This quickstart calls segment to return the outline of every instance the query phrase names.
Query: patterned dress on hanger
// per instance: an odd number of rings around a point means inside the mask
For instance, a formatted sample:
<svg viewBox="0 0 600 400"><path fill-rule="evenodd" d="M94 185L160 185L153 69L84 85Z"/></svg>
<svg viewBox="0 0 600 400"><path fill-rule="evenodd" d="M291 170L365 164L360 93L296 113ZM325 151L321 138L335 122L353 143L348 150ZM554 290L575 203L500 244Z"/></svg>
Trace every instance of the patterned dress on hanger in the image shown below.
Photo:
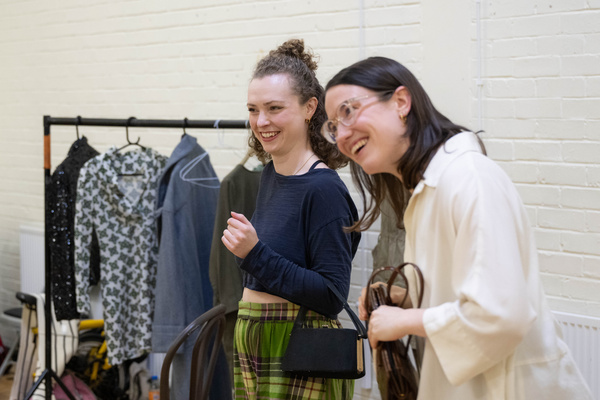
<svg viewBox="0 0 600 400"><path fill-rule="evenodd" d="M88 161L81 170L78 183L75 225L75 262L77 305L79 313L90 313L89 283L89 265L90 255L88 250L92 229L97 231L100 249L101 288L109 362L115 365L151 351L152 320L158 251L155 226L154 210L157 180L165 166L167 158L151 149L120 153L113 147L107 152Z"/></svg>

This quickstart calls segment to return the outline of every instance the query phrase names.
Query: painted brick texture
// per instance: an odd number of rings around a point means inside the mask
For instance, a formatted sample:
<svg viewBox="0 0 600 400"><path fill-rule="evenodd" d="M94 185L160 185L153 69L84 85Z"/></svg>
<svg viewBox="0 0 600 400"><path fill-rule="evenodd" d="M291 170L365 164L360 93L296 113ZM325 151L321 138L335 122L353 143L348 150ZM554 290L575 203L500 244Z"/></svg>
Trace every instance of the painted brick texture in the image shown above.
<svg viewBox="0 0 600 400"><path fill-rule="evenodd" d="M600 144L598 140L599 100L596 84L600 70L598 46L594 41L600 27L600 9L583 1L560 3L549 1L527 1L523 2L484 2L483 32L485 49L484 71L485 81L485 138L492 157L498 159L517 185L530 213L540 249L540 263L545 286L553 310L598 316L600 309L598 298L588 288L598 287L598 255L600 244L597 214L600 202L600 188L597 177L597 167L600 161ZM585 259L588 267L583 268Z"/></svg>

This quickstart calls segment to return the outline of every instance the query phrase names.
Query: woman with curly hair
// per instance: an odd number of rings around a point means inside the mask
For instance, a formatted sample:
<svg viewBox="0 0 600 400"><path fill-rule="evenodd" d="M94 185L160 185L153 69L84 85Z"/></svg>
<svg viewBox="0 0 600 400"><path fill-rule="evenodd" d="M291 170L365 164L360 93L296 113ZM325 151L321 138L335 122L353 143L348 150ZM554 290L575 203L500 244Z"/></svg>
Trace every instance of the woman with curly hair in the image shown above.
<svg viewBox="0 0 600 400"><path fill-rule="evenodd" d="M239 399L352 399L354 381L295 376L281 371L281 361L286 349L295 318L301 306L308 307L307 323L314 327L341 328L337 316L344 306L327 286L332 284L340 294L347 297L350 284L351 265L361 234L345 232L343 228L353 225L358 215L347 189L335 170L347 164L347 159L320 135L320 128L326 117L323 101L323 89L315 75L317 65L312 54L306 50L302 40L289 40L271 52L258 63L249 86L247 104L252 134L250 145L264 161L270 160L263 170L255 211L250 222L244 215L232 212L222 239L223 243L237 258L244 273L244 288L234 335L234 369L235 397Z"/></svg>

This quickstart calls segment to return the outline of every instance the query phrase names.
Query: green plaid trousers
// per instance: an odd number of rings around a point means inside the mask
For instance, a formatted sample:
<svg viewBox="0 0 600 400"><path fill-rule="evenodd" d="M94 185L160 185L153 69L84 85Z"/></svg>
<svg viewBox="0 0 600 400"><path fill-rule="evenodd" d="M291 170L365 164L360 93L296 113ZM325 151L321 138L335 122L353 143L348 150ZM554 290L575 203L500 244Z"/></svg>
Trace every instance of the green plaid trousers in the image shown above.
<svg viewBox="0 0 600 400"><path fill-rule="evenodd" d="M287 347L295 319L300 307L292 303L252 303L240 301L234 336L234 375L235 399L256 400L272 399L277 400L352 400L354 389L354 380L315 378L302 377L283 372L281 368L281 361ZM321 327L326 325L332 328L341 328L339 321L328 318L309 309L305 323L312 327Z"/></svg>

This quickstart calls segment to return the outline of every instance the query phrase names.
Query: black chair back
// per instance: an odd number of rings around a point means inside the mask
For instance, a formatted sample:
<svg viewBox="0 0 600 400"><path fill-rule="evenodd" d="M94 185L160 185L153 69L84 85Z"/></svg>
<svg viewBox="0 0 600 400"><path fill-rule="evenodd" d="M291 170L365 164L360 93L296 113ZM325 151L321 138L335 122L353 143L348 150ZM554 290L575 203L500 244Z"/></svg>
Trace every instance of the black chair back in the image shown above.
<svg viewBox="0 0 600 400"><path fill-rule="evenodd" d="M160 390L160 400L170 400L169 385L169 377L171 365L177 351L187 340L191 336L197 333L197 337L193 349L192 362L190 374L190 391L189 400L208 400L210 388L213 377L219 349L224 332L226 320L225 316L226 306L219 304L204 313L186 327L173 342L167 352L161 369Z"/></svg>

